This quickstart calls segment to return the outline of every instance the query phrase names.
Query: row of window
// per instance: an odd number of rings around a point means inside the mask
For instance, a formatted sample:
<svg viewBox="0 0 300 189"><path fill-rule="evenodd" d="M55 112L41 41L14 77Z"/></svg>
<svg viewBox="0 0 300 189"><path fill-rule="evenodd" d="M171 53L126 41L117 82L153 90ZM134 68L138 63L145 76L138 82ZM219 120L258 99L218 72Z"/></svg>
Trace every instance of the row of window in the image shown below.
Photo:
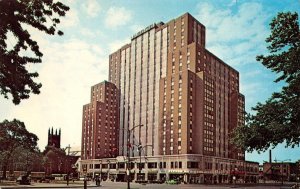
<svg viewBox="0 0 300 189"><path fill-rule="evenodd" d="M210 161L208 160L204 162L204 168L207 170L212 170L213 168L217 170L224 170L231 171L235 170L240 171L254 172L258 172L258 171L257 167L254 167L250 165L238 165L218 162L214 164ZM151 169L156 168L167 168L167 164L169 165L171 169L182 168L183 168L183 164L182 161L173 161L169 162L149 162L147 163L147 167ZM118 162L120 163L103 163L102 165L102 169L125 169L126 164L124 163ZM193 169L201 168L200 163L201 162L193 161L188 161L186 165L187 165L187 168L195 168ZM142 163L136 162L137 163L131 162L129 167L132 169L136 168L140 168L144 169L145 168L145 164L143 161ZM89 169L100 169L101 164L89 164ZM87 164L83 164L82 167L87 167ZM87 151L87 154L89 154L89 151ZM212 166L214 165L215 167Z"/></svg>

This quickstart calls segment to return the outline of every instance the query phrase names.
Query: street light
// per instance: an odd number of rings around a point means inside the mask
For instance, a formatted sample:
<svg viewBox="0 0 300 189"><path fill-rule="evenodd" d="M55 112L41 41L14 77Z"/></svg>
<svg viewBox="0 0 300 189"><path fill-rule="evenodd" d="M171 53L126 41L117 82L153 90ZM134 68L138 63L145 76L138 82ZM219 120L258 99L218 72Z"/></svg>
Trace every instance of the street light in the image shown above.
<svg viewBox="0 0 300 189"><path fill-rule="evenodd" d="M236 174L238 170L236 166L236 161L230 161L229 159L229 164L230 168L229 177L231 181L231 177L232 175L232 180L233 186L234 188L236 184L237 174Z"/></svg>
<svg viewBox="0 0 300 189"><path fill-rule="evenodd" d="M99 186L101 184L102 178L102 160L100 160L100 167L101 165L100 170L100 178L99 181L100 179Z"/></svg>
<svg viewBox="0 0 300 189"><path fill-rule="evenodd" d="M236 186L237 174L235 173L239 170L238 169L236 166L234 169L234 174L233 178L234 184L234 188Z"/></svg>
<svg viewBox="0 0 300 189"><path fill-rule="evenodd" d="M141 143L138 145L139 156L140 156L139 171L139 175L138 180L142 180L140 179L141 175L141 169L142 171L141 162L141 153L142 149L148 147L152 147L153 149L153 146L152 145L148 145L142 146Z"/></svg>
<svg viewBox="0 0 300 189"><path fill-rule="evenodd" d="M130 146L131 148L130 141L130 136L132 131L137 127L142 127L143 125L141 124L139 125L137 125L128 130L127 131L127 171L126 169L127 175L127 189L130 189L130 183L129 179L130 175L130 171L129 166L131 166L130 163Z"/></svg>

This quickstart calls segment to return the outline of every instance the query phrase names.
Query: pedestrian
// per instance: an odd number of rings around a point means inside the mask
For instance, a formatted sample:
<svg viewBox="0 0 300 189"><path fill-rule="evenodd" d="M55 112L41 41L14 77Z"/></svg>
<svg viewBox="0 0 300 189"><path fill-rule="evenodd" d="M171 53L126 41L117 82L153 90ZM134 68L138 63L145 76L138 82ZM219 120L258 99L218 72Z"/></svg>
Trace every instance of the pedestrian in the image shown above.
<svg viewBox="0 0 300 189"><path fill-rule="evenodd" d="M69 174L67 174L66 177L67 183L67 187L69 184Z"/></svg>
<svg viewBox="0 0 300 189"><path fill-rule="evenodd" d="M100 186L100 180L98 176L96 178L96 185L99 186Z"/></svg>

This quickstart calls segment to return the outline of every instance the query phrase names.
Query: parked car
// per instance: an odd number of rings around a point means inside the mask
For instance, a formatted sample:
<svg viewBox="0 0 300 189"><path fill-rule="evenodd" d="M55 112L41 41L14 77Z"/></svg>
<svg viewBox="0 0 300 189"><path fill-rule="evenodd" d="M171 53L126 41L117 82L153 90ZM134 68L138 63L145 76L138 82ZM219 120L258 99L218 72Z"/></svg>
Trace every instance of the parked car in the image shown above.
<svg viewBox="0 0 300 189"><path fill-rule="evenodd" d="M21 185L30 185L30 180L28 176L21 176L17 178L16 182Z"/></svg>
<svg viewBox="0 0 300 189"><path fill-rule="evenodd" d="M82 181L86 178L84 177L80 177L79 180Z"/></svg>
<svg viewBox="0 0 300 189"><path fill-rule="evenodd" d="M89 177L80 177L79 180L82 181L87 180L85 181L90 181L93 180Z"/></svg>
<svg viewBox="0 0 300 189"><path fill-rule="evenodd" d="M178 180L172 179L165 182L168 184L179 184L180 182Z"/></svg>

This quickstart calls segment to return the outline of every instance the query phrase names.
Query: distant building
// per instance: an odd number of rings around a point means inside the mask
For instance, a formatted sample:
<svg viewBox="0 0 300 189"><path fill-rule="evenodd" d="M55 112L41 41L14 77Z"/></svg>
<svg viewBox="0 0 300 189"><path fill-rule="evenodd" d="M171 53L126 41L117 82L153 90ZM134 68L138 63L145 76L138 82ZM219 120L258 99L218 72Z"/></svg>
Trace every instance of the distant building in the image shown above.
<svg viewBox="0 0 300 189"><path fill-rule="evenodd" d="M119 121L119 96L118 90L114 84L106 81L105 81L95 85L91 87L91 102L83 106L82 131L82 142L81 155L82 159L92 159L101 158L116 157L118 154L118 143Z"/></svg>
<svg viewBox="0 0 300 189"><path fill-rule="evenodd" d="M48 132L48 142L47 146L53 146L57 148L60 148L61 140L61 130L60 128L58 132L56 128L55 133L54 132L53 127L52 127L51 131L49 127Z"/></svg>
<svg viewBox="0 0 300 189"><path fill-rule="evenodd" d="M269 163L271 162L266 162L264 163L263 164L263 171L264 179L268 180L285 181L296 181L296 180L298 173L298 168L297 163L291 162L275 162Z"/></svg>
<svg viewBox="0 0 300 189"><path fill-rule="evenodd" d="M263 167L264 166L260 164L259 167L259 179L261 182L264 178Z"/></svg>
<svg viewBox="0 0 300 189"><path fill-rule="evenodd" d="M77 153L73 153L70 149L71 147L69 146L65 148L61 148L61 129L57 130L58 129L53 130L53 127L48 129L48 143L43 152L44 160L44 165L43 170L45 171L45 175L50 176L54 174L71 174L76 177L77 177L77 173L75 165L80 155L77 155L78 151ZM66 152L67 148L69 150Z"/></svg>
<svg viewBox="0 0 300 189"><path fill-rule="evenodd" d="M232 182L233 178L255 182L258 175L258 163L245 161L245 153L229 142L230 133L239 125L244 124L245 98L240 92L239 81L239 72L206 49L206 28L189 14L187 13L166 23L153 24L139 32L131 37L131 43L125 45L109 56L109 81L92 87L92 96L91 103L83 107L82 141L82 170L92 176L101 173L104 177L119 180L125 180L126 161L125 156L129 153L131 157L131 179L156 180L177 179L192 183L202 182L211 183ZM114 159L111 153L116 144L119 157ZM137 150L139 145L143 146L141 159ZM108 93L104 92L105 85L110 89ZM100 91L102 87L102 96Z"/></svg>
<svg viewBox="0 0 300 189"><path fill-rule="evenodd" d="M80 156L81 158L81 146L72 146L72 148L71 146L69 150L68 148L68 154L74 156Z"/></svg>

